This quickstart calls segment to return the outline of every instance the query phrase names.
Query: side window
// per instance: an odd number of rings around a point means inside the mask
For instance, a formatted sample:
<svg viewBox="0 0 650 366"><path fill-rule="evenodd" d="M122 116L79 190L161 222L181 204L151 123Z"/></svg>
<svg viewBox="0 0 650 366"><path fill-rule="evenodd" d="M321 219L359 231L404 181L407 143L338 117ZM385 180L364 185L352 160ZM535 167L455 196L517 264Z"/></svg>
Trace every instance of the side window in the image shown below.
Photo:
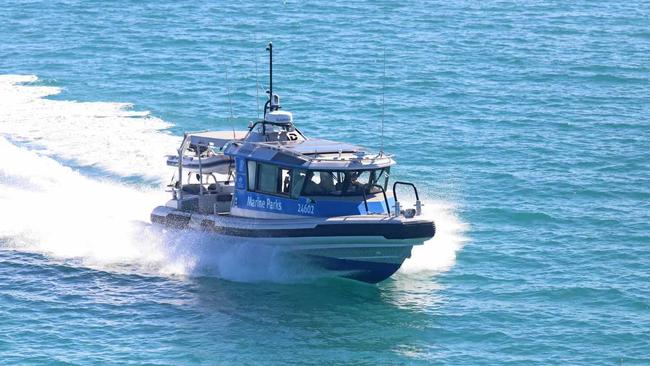
<svg viewBox="0 0 650 366"><path fill-rule="evenodd" d="M261 191L268 193L277 193L278 177L278 172L279 170L277 166L266 164L259 164L259 177L257 189Z"/></svg>
<svg viewBox="0 0 650 366"><path fill-rule="evenodd" d="M279 167L275 165L260 163L253 161L247 161L248 191L255 191L272 194L290 196L293 198L298 198L305 176L305 172Z"/></svg>
<svg viewBox="0 0 650 366"><path fill-rule="evenodd" d="M256 187L255 188L256 179L257 167L257 163L254 161L248 161L247 164L248 189L250 191L254 191Z"/></svg>
<svg viewBox="0 0 650 366"><path fill-rule="evenodd" d="M291 170L282 168L280 168L280 171L278 185L278 193L289 195L291 191L291 183L292 177Z"/></svg>
<svg viewBox="0 0 650 366"><path fill-rule="evenodd" d="M292 198L296 198L300 196L300 193L304 182L306 177L306 171L294 170L292 176L293 176L292 181L291 187L290 188L291 192L291 196Z"/></svg>

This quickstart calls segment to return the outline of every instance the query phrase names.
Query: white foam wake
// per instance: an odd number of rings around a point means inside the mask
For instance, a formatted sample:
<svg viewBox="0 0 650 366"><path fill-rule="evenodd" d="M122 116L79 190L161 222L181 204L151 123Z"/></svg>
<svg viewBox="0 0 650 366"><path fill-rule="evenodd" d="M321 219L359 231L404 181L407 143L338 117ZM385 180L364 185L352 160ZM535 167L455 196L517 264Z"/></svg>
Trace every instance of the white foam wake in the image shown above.
<svg viewBox="0 0 650 366"><path fill-rule="evenodd" d="M0 248L43 254L56 260L71 261L82 266L95 269L153 275L196 276L212 276L241 281L291 281L319 275L304 266L292 265L291 260L270 249L265 250L242 243L229 243L198 232L168 230L148 224L151 209L169 199L165 192L147 187L126 186L112 182L90 179L46 156L16 146L0 137L0 156L12 156L0 166Z"/></svg>
<svg viewBox="0 0 650 366"><path fill-rule="evenodd" d="M148 258L155 261L162 255L143 240L142 222L147 220L151 207L164 198L158 193L122 186L112 183L91 180L51 159L15 146L0 137L0 156L6 157L0 167L0 237L5 238L11 247L49 254L58 258L79 258L98 265L133 261Z"/></svg>
<svg viewBox="0 0 650 366"><path fill-rule="evenodd" d="M181 140L163 131L171 125L160 119L153 117L146 111L132 111L132 104L122 103L59 101L45 98L61 93L61 88L28 84L37 81L37 77L32 75L0 75L0 134L9 135L14 140L32 143L43 149L44 154L72 160L83 166L93 166L121 176L137 175L162 182L169 173L161 162L164 155L172 153Z"/></svg>
<svg viewBox="0 0 650 366"><path fill-rule="evenodd" d="M163 131L169 124L144 112L129 111L129 105L120 103L84 103L44 99L60 92L58 88L19 84L37 80L32 76L0 75L0 133L13 141L25 141L29 144L19 146L0 136L0 247L44 254L57 260L72 261L91 268L161 275L209 275L241 281L288 281L313 277L312 269L293 263L272 250L265 252L247 245L217 242L199 233L168 231L149 225L150 210L170 197L160 189L120 184L110 180L92 179L62 164L58 160L74 160L76 165L97 167L121 176L137 175L162 181L168 172L162 157L174 150L180 139ZM400 272L444 271L453 265L456 252L464 241L465 226L454 214L454 206L439 202L427 202L424 213L436 220L438 230L436 237L422 246L414 248L412 258L406 261Z"/></svg>
<svg viewBox="0 0 650 366"><path fill-rule="evenodd" d="M454 265L456 258L456 254L462 247L467 240L465 233L467 230L467 225L458 218L455 212L455 206L447 202L441 201L430 201L424 202L423 217L434 220L436 227L436 233L434 237L424 243L424 245L414 247L412 251L412 257L406 260L400 269L400 273L436 272L447 271Z"/></svg>

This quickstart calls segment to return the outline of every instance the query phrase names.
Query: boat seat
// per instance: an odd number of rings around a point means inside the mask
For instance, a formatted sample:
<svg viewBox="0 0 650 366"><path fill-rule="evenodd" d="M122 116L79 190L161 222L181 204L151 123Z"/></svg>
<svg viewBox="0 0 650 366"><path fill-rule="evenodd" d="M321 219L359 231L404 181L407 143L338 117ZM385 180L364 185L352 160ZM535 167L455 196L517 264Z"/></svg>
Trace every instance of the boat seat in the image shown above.
<svg viewBox="0 0 650 366"><path fill-rule="evenodd" d="M233 194L219 194L216 199L217 199L218 202L229 202L232 200Z"/></svg>

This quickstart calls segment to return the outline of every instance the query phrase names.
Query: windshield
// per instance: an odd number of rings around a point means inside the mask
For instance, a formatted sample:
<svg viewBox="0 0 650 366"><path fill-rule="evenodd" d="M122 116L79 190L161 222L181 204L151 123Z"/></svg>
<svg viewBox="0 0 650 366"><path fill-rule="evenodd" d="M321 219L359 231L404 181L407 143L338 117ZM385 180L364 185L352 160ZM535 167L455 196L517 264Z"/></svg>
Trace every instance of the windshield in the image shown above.
<svg viewBox="0 0 650 366"><path fill-rule="evenodd" d="M381 192L381 188L375 186L379 184L385 189L389 172L389 168L373 170L343 171L303 171L299 173L304 176L304 183L302 189L302 195L307 196L350 196L368 194L372 194Z"/></svg>
<svg viewBox="0 0 650 366"><path fill-rule="evenodd" d="M284 131L288 132L293 131L296 129L291 125L279 125L268 123L260 123L255 126L254 132L261 133L264 131L267 133L279 133Z"/></svg>

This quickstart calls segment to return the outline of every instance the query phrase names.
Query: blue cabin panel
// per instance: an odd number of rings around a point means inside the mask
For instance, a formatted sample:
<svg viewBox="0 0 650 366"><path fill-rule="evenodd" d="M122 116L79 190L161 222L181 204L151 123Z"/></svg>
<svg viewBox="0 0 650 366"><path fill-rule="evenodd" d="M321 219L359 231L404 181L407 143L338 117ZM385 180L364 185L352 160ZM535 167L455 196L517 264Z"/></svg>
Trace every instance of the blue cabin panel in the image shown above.
<svg viewBox="0 0 650 366"><path fill-rule="evenodd" d="M321 196L313 198L304 196L296 197L291 197L287 194L270 194L257 191L248 191L249 159L235 155L236 173L236 179L235 190L232 205L237 208L272 213L296 216L317 217L329 217L368 214L384 214L389 212L384 200L377 200L375 195L368 195L367 210L362 196L348 196L348 199L344 200L333 198L328 200L327 196ZM389 207L394 206L394 199L389 196L388 201ZM284 167L276 166L280 169L285 169Z"/></svg>
<svg viewBox="0 0 650 366"><path fill-rule="evenodd" d="M246 190L247 171L246 166L246 159L239 157L235 158L236 166L236 184L235 186L236 190Z"/></svg>
<svg viewBox="0 0 650 366"><path fill-rule="evenodd" d="M297 199L266 194L237 189L235 193L235 206L239 208L244 209L289 215L293 215L317 217L328 217L352 215L366 214L365 206L362 199L358 200L342 201L338 200L334 201L329 201L325 199L312 199L305 197L300 197ZM368 211L371 213L387 213L385 202L368 202ZM389 200L389 205L394 205L394 200Z"/></svg>

